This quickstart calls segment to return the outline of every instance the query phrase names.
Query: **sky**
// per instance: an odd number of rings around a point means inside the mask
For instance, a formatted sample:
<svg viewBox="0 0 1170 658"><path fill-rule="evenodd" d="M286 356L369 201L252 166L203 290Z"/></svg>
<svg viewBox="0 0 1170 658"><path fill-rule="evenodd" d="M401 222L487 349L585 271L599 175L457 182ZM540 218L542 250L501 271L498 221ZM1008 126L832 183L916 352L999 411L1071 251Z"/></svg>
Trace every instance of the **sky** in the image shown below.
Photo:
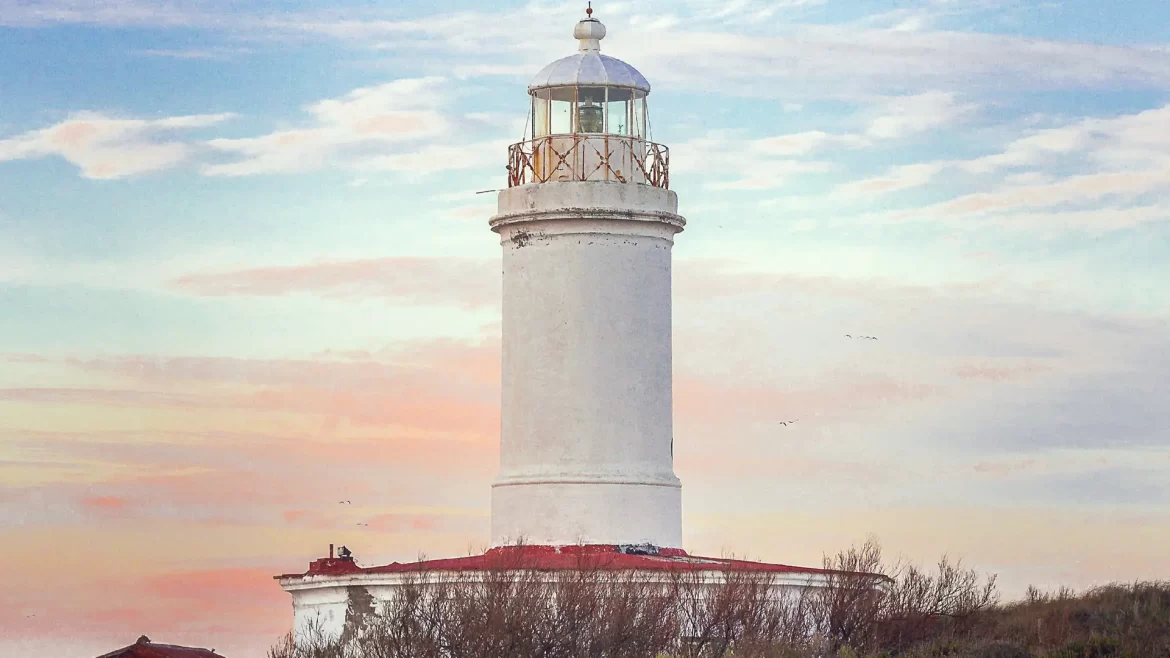
<svg viewBox="0 0 1170 658"><path fill-rule="evenodd" d="M255 658L291 625L291 601L270 577L303 570L332 543L349 545L360 564L467 554L489 542L489 486L499 462L499 244L486 225L505 177L507 146L524 135L527 81L548 62L576 51L570 32L585 3L175 0L0 0L0 351L0 655L95 656L140 636ZM1114 580L1170 578L1170 405L1170 3L1006 0L648 0L596 0L595 13L609 28L601 50L635 65L650 81L651 138L671 148L671 183L688 223L674 250L675 468L683 483L685 549L696 554L739 556L802 565L875 535L889 554L927 565L946 553L998 578L1007 599L1031 585L1085 587Z"/></svg>

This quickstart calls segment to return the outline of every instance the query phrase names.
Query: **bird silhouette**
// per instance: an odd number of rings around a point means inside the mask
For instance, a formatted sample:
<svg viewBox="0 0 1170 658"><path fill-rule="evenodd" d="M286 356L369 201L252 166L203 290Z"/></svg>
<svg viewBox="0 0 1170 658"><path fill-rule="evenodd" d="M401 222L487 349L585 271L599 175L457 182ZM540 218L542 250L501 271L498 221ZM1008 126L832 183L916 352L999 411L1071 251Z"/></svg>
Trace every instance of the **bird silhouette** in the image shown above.
<svg viewBox="0 0 1170 658"><path fill-rule="evenodd" d="M343 500L345 501L339 501L338 505L339 504L350 504L352 503L348 500Z"/></svg>
<svg viewBox="0 0 1170 658"><path fill-rule="evenodd" d="M846 334L845 337L848 338L852 338L852 336L848 334Z"/></svg>

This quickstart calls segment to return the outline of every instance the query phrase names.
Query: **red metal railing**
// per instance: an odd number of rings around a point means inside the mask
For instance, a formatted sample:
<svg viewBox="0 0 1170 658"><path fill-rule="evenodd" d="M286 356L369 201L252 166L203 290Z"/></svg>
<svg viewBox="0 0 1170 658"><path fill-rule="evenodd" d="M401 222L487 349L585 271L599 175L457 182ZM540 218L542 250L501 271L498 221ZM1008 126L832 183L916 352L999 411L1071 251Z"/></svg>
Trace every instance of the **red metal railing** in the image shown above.
<svg viewBox="0 0 1170 658"><path fill-rule="evenodd" d="M644 184L669 189L669 149L664 145L635 138L612 135L576 133L541 137L509 146L508 187L559 180L611 180L619 182Z"/></svg>

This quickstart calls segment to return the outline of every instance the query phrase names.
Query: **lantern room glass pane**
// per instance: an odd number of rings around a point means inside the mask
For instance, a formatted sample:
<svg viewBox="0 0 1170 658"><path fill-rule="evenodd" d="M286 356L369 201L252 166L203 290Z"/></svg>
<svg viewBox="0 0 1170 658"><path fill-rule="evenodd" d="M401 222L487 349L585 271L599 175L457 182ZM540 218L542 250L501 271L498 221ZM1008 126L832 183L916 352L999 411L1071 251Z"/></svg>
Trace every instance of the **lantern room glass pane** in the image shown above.
<svg viewBox="0 0 1170 658"><path fill-rule="evenodd" d="M642 140L646 138L646 98L643 96L631 101L632 109L632 118L631 135Z"/></svg>
<svg viewBox="0 0 1170 658"><path fill-rule="evenodd" d="M628 101L614 101L612 100L607 103L607 133L622 136L628 136L630 124L629 105Z"/></svg>
<svg viewBox="0 0 1170 658"><path fill-rule="evenodd" d="M543 137L549 134L549 101L547 91L533 96L532 131L533 138Z"/></svg>
<svg viewBox="0 0 1170 658"><path fill-rule="evenodd" d="M576 131L582 133L602 133L604 129L604 119L606 92L604 87L582 87L578 89L577 122Z"/></svg>
<svg viewBox="0 0 1170 658"><path fill-rule="evenodd" d="M558 100L554 98L550 103L549 111L550 125L549 134L567 134L573 132L573 102L564 100Z"/></svg>

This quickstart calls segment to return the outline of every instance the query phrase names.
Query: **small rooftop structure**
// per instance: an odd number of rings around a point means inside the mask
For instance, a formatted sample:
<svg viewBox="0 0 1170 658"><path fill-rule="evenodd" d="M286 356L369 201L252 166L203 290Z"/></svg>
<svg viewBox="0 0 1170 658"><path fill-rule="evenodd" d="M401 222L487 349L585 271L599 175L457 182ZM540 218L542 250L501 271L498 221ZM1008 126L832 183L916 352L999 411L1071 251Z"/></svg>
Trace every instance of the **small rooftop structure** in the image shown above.
<svg viewBox="0 0 1170 658"><path fill-rule="evenodd" d="M213 649L194 648L175 645L154 643L145 635L141 635L134 644L102 655L96 658L225 658L219 654L215 653Z"/></svg>

